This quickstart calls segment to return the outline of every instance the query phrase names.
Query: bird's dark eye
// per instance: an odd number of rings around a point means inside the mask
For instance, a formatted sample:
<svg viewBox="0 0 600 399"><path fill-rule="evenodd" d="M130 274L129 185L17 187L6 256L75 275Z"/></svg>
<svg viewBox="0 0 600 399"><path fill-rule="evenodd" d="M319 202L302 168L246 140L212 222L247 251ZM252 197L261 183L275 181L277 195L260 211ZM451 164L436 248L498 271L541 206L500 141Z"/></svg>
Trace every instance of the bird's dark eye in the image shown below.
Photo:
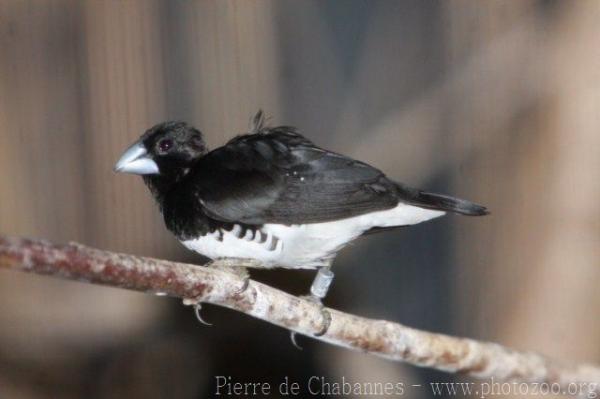
<svg viewBox="0 0 600 399"><path fill-rule="evenodd" d="M173 141L169 139L162 139L158 144L159 150L164 153L170 150L173 146Z"/></svg>

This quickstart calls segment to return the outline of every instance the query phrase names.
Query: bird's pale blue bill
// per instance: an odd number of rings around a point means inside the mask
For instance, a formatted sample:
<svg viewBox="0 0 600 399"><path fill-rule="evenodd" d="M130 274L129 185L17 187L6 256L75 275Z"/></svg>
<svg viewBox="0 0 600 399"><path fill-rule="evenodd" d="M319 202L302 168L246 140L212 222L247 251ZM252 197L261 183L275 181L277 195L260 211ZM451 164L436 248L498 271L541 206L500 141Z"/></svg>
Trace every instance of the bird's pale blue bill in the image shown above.
<svg viewBox="0 0 600 399"><path fill-rule="evenodd" d="M158 174L159 172L158 166L155 161L150 158L147 151L143 145L144 144L138 142L134 144L126 150L115 165L114 170L117 172L128 173L141 175Z"/></svg>

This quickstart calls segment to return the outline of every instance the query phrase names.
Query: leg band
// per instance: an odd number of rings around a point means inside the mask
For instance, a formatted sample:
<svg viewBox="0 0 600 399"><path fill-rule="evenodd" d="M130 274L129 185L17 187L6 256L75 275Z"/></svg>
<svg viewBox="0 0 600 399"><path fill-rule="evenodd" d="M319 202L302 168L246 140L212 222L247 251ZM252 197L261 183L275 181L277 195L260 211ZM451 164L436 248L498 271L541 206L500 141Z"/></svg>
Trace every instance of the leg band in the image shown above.
<svg viewBox="0 0 600 399"><path fill-rule="evenodd" d="M310 290L312 295L319 299L323 299L326 296L331 284L335 274L331 271L330 267L321 267L315 277Z"/></svg>

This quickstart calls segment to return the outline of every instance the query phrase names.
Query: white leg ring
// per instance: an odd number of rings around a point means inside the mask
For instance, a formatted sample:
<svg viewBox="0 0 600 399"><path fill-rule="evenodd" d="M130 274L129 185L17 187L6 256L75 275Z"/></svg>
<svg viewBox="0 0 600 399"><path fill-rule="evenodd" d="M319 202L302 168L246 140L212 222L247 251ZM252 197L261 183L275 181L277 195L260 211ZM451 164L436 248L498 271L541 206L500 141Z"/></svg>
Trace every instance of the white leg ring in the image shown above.
<svg viewBox="0 0 600 399"><path fill-rule="evenodd" d="M331 284L335 274L331 271L330 267L323 267L319 269L313 282L310 290L312 295L318 299L322 299L326 296Z"/></svg>

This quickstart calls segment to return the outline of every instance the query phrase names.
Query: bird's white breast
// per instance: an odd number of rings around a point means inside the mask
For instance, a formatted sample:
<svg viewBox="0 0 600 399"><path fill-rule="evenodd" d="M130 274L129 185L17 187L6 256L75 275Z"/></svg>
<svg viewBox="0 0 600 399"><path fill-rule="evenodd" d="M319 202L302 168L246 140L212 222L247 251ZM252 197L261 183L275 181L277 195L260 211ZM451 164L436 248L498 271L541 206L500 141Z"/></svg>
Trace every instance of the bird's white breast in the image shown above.
<svg viewBox="0 0 600 399"><path fill-rule="evenodd" d="M343 246L373 227L389 227L416 224L443 215L443 211L430 210L400 203L396 208L328 222L297 225L265 224L254 234L249 228L242 236L242 227L236 224L232 231L218 230L198 238L182 241L183 245L192 250L212 259L228 257L259 259L266 267L276 267L310 269L327 264Z"/></svg>

